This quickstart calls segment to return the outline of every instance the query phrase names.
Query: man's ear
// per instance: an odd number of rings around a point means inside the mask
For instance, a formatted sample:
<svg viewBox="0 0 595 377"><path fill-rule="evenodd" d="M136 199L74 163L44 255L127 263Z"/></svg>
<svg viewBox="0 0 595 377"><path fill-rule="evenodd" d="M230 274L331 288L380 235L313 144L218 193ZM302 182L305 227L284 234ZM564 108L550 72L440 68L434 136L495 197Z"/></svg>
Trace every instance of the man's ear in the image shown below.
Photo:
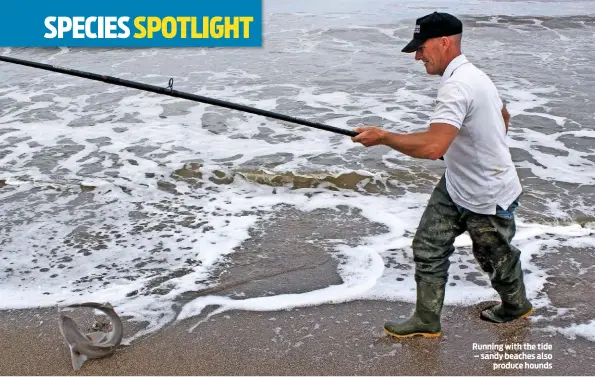
<svg viewBox="0 0 595 377"><path fill-rule="evenodd" d="M448 48L451 42L449 38L445 37L441 37L441 44L445 49Z"/></svg>

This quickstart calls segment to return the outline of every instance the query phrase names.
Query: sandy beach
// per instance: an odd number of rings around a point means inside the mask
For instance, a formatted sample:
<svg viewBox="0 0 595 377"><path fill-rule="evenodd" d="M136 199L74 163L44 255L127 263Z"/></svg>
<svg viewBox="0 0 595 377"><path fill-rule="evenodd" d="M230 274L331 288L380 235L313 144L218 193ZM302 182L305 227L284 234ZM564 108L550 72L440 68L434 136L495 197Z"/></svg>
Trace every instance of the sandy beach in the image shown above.
<svg viewBox="0 0 595 377"><path fill-rule="evenodd" d="M246 312L230 312L214 317L191 332L187 330L198 321L194 320L183 321L160 332L122 348L111 357L86 362L78 373L72 369L68 349L60 335L53 310L16 311L3 313L0 364L0 374L5 375L503 375L591 375L595 369L594 350L592 343L582 339L571 341L560 335L553 335L534 330L528 321L505 325L490 325L478 319L479 307L466 308L445 308L443 338L435 340L417 338L400 341L390 339L382 333L382 321L410 313L411 305L374 301L325 306L270 313ZM482 360L475 357L479 352L473 350L473 343L492 344L530 343L536 345L542 343L552 344L551 361L552 370L493 370L494 361Z"/></svg>
<svg viewBox="0 0 595 377"><path fill-rule="evenodd" d="M72 369L68 349L58 329L56 308L5 311L0 314L0 374L9 375L504 375L591 375L595 369L595 344L581 337L572 340L560 334L543 330L549 325L555 326L565 324L562 319L529 321L525 320L503 325L490 324L479 319L479 312L488 302L468 307L445 307L443 314L443 337L439 339L421 339L393 340L383 333L382 326L385 320L403 318L411 313L413 304L376 300L327 305L272 312L229 311L213 316L190 332L190 328L205 318L205 314L175 323L152 335L139 339L120 349L112 357L86 362L78 373ZM207 293L232 296L240 292L247 297L306 291L341 282L335 261L317 245L300 245L300 238L318 228L329 240L339 233L350 236L375 232L375 225L343 217L343 221L321 211L308 217L297 211L286 210L282 219L271 219L268 233L255 232L232 257L222 273L219 287ZM567 277L574 275L567 259L583 260L589 256L589 250L569 250L542 260L551 267L552 278L545 291L557 307L574 307L574 320L588 321L590 304L595 298L593 276ZM474 345L528 344L536 347L541 344L551 345L552 349L543 351L548 360L481 360L481 354L537 355L543 352L536 350L495 352L474 350ZM526 361L533 365L549 363L550 369L494 370L494 364L510 362L522 363ZM126 337L134 333L136 325L126 322ZM537 310L536 317L547 315L544 311Z"/></svg>
<svg viewBox="0 0 595 377"><path fill-rule="evenodd" d="M3 48L3 56L113 77L219 100L202 102L95 81L1 61L0 95L0 375L595 375L595 64L595 2L580 0L440 0L419 2L399 0L289 1L264 1L263 48ZM378 126L398 134L423 133L434 118L441 77L427 74L428 63L401 52L414 33L416 18L433 11L447 11L464 23L464 56L491 78L512 117L505 137L523 188L513 244L520 249L525 286L536 311L529 319L502 325L483 322L478 314L498 297L473 256L471 239L465 234L457 238L449 266L441 338L396 340L383 333L384 322L405 320L413 311L416 294L412 242L430 195L446 168L445 161L414 158L384 145L366 148L346 135L360 126ZM88 361L76 372L58 325L58 307L90 301L111 303L124 320L125 342L111 357ZM223 101L267 111L266 116L212 104ZM93 312L76 312L75 318L85 333L93 323ZM288 117L331 126L337 133L288 121ZM485 160L495 156L478 148L476 158ZM484 172L503 176L501 166ZM497 190L486 180L496 203ZM285 116L271 119L271 111Z"/></svg>

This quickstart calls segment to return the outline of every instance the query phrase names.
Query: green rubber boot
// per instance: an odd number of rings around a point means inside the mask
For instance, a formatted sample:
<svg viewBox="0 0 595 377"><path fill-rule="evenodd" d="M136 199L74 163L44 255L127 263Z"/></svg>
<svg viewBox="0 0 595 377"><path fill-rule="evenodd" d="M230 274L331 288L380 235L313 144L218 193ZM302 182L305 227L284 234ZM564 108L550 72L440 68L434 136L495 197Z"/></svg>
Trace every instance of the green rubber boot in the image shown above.
<svg viewBox="0 0 595 377"><path fill-rule="evenodd" d="M498 304L494 306L481 312L481 318L487 321L498 323L504 323L512 321L516 319L523 319L528 317L534 313L534 310L531 305L521 308L508 308L503 304Z"/></svg>
<svg viewBox="0 0 595 377"><path fill-rule="evenodd" d="M499 288L499 292L502 302L493 306L481 312L480 317L484 320L496 323L504 323L519 319L524 319L535 313L531 303L527 298L524 284L522 278L519 278L515 283L511 290L505 291Z"/></svg>
<svg viewBox="0 0 595 377"><path fill-rule="evenodd" d="M441 328L440 319L445 293L445 284L435 285L419 280L417 282L417 293L416 308L414 314L407 320L401 323L391 322L386 322L384 326L384 330L388 335L399 338L404 338L416 336L422 336L428 338L436 338L441 336Z"/></svg>

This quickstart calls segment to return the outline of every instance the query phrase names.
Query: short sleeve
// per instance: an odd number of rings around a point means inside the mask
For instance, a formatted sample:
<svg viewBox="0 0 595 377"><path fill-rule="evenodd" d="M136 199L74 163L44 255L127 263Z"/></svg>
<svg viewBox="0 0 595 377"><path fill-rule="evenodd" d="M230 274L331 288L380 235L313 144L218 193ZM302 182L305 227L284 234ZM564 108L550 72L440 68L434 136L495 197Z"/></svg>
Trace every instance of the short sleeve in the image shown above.
<svg viewBox="0 0 595 377"><path fill-rule="evenodd" d="M450 81L442 85L438 91L436 107L434 112L430 120L430 123L445 123L456 127L460 129L467 114L471 101L471 95L470 88L466 85L460 82L454 81Z"/></svg>
<svg viewBox="0 0 595 377"><path fill-rule="evenodd" d="M498 94L497 96L496 94L496 99L497 105L499 109L503 109L505 105L505 103Z"/></svg>

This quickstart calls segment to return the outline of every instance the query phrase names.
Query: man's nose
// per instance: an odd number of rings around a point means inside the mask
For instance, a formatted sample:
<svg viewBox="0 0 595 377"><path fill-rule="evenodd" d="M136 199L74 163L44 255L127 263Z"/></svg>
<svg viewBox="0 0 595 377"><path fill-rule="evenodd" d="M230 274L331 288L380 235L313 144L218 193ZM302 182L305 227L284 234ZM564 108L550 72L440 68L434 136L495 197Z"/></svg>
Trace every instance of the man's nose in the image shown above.
<svg viewBox="0 0 595 377"><path fill-rule="evenodd" d="M421 60L423 55L423 53L419 50L418 49L415 53L415 60Z"/></svg>

